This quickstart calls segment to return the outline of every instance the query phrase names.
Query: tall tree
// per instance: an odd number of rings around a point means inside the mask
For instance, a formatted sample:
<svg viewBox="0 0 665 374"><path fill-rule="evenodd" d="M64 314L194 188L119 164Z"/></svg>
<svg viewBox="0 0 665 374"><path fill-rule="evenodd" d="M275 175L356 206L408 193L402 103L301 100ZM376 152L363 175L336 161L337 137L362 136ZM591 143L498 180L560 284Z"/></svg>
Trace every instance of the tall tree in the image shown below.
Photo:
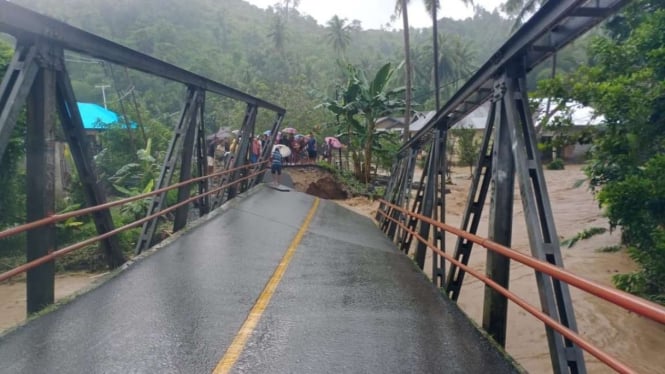
<svg viewBox="0 0 665 374"><path fill-rule="evenodd" d="M438 111L440 107L440 92L439 67L436 61L436 56L438 56L439 43L438 42L438 28L437 11L440 7L440 3L439 0L424 0L426 7L432 18L433 30L433 55L435 59L434 64L434 69L433 73L434 79L435 106L435 110Z"/></svg>
<svg viewBox="0 0 665 374"><path fill-rule="evenodd" d="M273 20L273 22L270 29L270 33L268 35L272 40L275 47L279 52L283 52L286 39L286 30L285 23L280 15L276 15Z"/></svg>
<svg viewBox="0 0 665 374"><path fill-rule="evenodd" d="M642 268L637 272L613 276L613 280L619 288L665 304L665 84L665 7L665 3L648 0L639 0L631 3L621 15L607 23L606 32L591 43L589 64L570 76L559 76L542 85L552 96L572 99L592 105L606 120L595 137L589 163L585 170L591 185L612 226L622 228L622 241L628 248L628 253Z"/></svg>
<svg viewBox="0 0 665 374"><path fill-rule="evenodd" d="M335 14L327 23L327 39L332 45L339 57L344 58L346 49L351 41L351 37L350 33L353 26L347 23L347 19L341 19Z"/></svg>
<svg viewBox="0 0 665 374"><path fill-rule="evenodd" d="M515 18L511 33L517 30L525 21L528 15L534 12L543 4L549 0L507 0L501 5L501 9L509 15Z"/></svg>
<svg viewBox="0 0 665 374"><path fill-rule="evenodd" d="M284 7L286 21L288 21L289 8L293 9L297 8L300 4L300 0L283 0L282 3Z"/></svg>
<svg viewBox="0 0 665 374"><path fill-rule="evenodd" d="M404 117L403 140L408 140L409 136L410 136L409 131L411 117L412 83L412 67L410 53L410 47L409 24L407 7L410 0L397 0L395 7L395 15L402 15L403 25L405 60L405 108Z"/></svg>

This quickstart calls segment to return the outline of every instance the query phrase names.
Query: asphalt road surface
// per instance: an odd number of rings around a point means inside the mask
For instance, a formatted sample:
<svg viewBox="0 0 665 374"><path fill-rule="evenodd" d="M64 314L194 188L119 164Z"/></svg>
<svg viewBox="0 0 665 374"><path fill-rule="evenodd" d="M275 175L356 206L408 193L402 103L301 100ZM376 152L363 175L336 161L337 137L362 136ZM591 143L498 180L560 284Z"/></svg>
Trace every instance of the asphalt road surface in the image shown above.
<svg viewBox="0 0 665 374"><path fill-rule="evenodd" d="M451 302L443 298L407 257L403 256L369 219L322 199L301 238L298 231L315 204L315 198L295 191L285 192L259 186L255 191L223 208L212 217L160 249L137 261L95 289L5 335L0 338L0 373L211 373L228 354L229 347L234 346L239 349L229 368L232 373L510 373L518 370L491 345ZM245 321L253 318L257 324L246 331L246 341L232 345ZM264 303L264 310L249 315L258 300ZM284 275L276 281L274 275L280 263ZM272 281L274 289L266 299L265 289Z"/></svg>

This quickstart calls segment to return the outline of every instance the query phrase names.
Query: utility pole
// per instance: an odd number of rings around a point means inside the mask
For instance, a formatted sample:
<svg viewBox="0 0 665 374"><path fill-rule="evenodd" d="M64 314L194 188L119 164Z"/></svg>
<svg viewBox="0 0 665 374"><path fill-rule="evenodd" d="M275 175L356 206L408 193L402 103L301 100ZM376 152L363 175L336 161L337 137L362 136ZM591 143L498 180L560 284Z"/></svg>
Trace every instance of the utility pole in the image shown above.
<svg viewBox="0 0 665 374"><path fill-rule="evenodd" d="M98 85L94 86L97 88L101 88L102 92L104 108L107 109L107 104L105 92L105 89L111 87L110 85L106 85L102 84L104 85Z"/></svg>

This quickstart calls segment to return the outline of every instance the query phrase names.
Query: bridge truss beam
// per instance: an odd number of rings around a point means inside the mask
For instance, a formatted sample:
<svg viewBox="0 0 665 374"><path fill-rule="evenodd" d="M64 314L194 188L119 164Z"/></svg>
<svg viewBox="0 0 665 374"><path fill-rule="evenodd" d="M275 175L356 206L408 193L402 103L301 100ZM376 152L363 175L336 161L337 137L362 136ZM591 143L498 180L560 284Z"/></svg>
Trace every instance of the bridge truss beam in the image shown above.
<svg viewBox="0 0 665 374"><path fill-rule="evenodd" d="M545 2L541 9L535 14L514 34L495 53L434 116L428 123L400 148L399 153L405 156L414 145L424 143L431 135L434 128L445 123L450 128L492 97L494 79L503 72L508 63L519 56L523 59L523 65L527 72L621 8L629 0L558 0Z"/></svg>
<svg viewBox="0 0 665 374"><path fill-rule="evenodd" d="M16 125L17 115L27 102L26 161L28 165L26 182L27 200L27 221L33 221L55 214L55 129L57 113L83 188L84 195L88 206L100 205L106 202L104 191L99 185L92 158L92 152L80 116L69 77L64 62L64 52L61 48L44 43L21 43L17 45L16 51L0 86L0 149L4 152L10 136ZM27 285L27 310L29 314L36 312L53 302L54 266L52 262L29 271ZM41 257L56 248L54 225L27 232L27 261ZM110 268L114 268L126 262L115 238L111 237L100 242ZM114 229L110 211L106 209L92 214L98 234L103 234Z"/></svg>
<svg viewBox="0 0 665 374"><path fill-rule="evenodd" d="M440 172L432 158L439 157L435 144L440 138L440 128L448 129L488 100L492 101L480 154L462 221L462 229L475 234L478 229L483 206L492 185L489 237L503 245L510 245L513 219L512 209L515 175L521 192L532 255L563 268L559 244L535 139L535 133L528 106L525 81L527 72L623 6L628 0L560 0L546 2L541 9L496 52L436 114L428 123L400 148L396 163L399 167L394 170L386 192L386 200L406 207L405 181L412 180L413 169L406 167L420 150L429 147L429 159L416 194L412 211L435 218L432 195L445 190L431 174ZM577 328L568 286L540 273L536 273L542 308L551 317L574 331ZM548 342L554 371L558 373L586 373L583 355L580 348L547 327ZM507 300L489 288L485 294L483 326L500 344L505 344ZM506 258L488 253L487 273L497 283L508 286L510 263ZM451 266L443 286L451 299L458 300L465 273L455 266ZM417 229L422 237L437 237L437 233L430 233L430 225L412 221L407 222L395 212L385 211L390 217L398 218L412 229ZM472 243L459 238L453 256L463 264L468 264ZM381 218L380 223L390 238L395 239L395 224ZM419 244L415 257L416 263L423 269L426 247ZM412 236L405 233L399 242L401 252L408 253ZM445 273L445 267L434 264L432 274L433 280ZM438 245L445 251L442 240Z"/></svg>
<svg viewBox="0 0 665 374"><path fill-rule="evenodd" d="M66 24L60 21L39 14L5 0L0 0L0 31L16 38L16 50L12 61L0 85L0 159L4 153L20 112L27 101L28 105L28 133L26 141L30 166L28 170L28 217L30 221L43 218L54 213L53 178L53 140L54 114L57 109L85 194L88 207L106 202L104 191L98 185L92 156L69 77L65 68L64 50L73 51L186 85L188 89L185 107L172 139L156 188L169 186L176 164L180 164L180 180L184 181L192 176L192 157L199 177L206 174L206 148L204 118L205 94L209 92L246 103L252 109L251 122L245 121L242 132L245 141L253 134L257 109L262 108L278 113L272 132L273 142L285 113L284 109L276 105ZM28 312L36 311L52 302L53 271L51 262L28 273ZM28 259L39 257L56 247L53 226L28 232ZM125 259L115 237L103 239L102 246L111 268L119 266ZM151 245L157 224L157 219L145 223L136 247L137 254ZM109 209L92 213L99 234L105 234L114 229ZM174 231L181 229L187 223L188 207L184 205L175 212ZM159 212L166 202L163 194L152 199L148 214ZM208 197L199 199L199 214L205 214L211 209ZM245 163L248 146L241 146L243 152L235 157L236 166ZM179 202L189 197L190 187L184 187L179 190ZM198 183L199 192L204 193L209 189L208 181ZM243 191L258 180L243 184ZM40 291L51 289L50 293Z"/></svg>

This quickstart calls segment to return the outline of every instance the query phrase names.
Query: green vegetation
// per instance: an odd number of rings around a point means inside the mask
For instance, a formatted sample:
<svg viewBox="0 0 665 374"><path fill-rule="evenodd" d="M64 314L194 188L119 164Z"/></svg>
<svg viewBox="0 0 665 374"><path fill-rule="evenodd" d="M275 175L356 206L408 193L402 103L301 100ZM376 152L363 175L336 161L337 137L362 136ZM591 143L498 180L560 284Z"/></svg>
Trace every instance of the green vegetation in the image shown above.
<svg viewBox="0 0 665 374"><path fill-rule="evenodd" d="M470 175L473 175L473 169L478 159L480 148L480 140L475 138L476 132L473 128L462 127L452 129L451 133L456 139L455 149L458 156L458 165L463 166L468 166L470 169Z"/></svg>
<svg viewBox="0 0 665 374"><path fill-rule="evenodd" d="M632 257L641 267L640 271L630 274L615 275L614 281L619 288L660 302L665 303L665 155L665 132L663 128L665 117L665 57L665 3L642 0L631 3L621 15L610 20L605 27L607 35L594 38L590 47L588 64L572 74L559 76L542 84L542 88L554 97L573 99L592 106L605 116L606 124L594 139L590 162L586 169L590 184L609 219L612 228L619 227L622 231L622 239Z"/></svg>
<svg viewBox="0 0 665 374"><path fill-rule="evenodd" d="M569 248L573 247L579 240L583 240L588 239L594 236L602 234L608 231L606 228L598 227L591 227L593 228L586 229L576 235L572 238L562 241L561 244L562 246L566 246Z"/></svg>
<svg viewBox="0 0 665 374"><path fill-rule="evenodd" d="M407 71L412 71L413 110L432 110L434 98L432 80L436 64L443 102L506 40L514 21L478 8L474 17L465 20L439 19L438 53L435 57L431 29L410 29L407 50L412 56L412 69L404 68L405 46L401 30L363 30L360 22L334 17L324 26L298 12L298 1L283 1L264 11L240 0L141 0L117 2L102 0L69 0L65 6L61 0L16 0L15 2L117 42L285 107L288 112L283 125L297 128L302 133L313 131L319 137L342 134L353 161L353 171L339 174L356 191L369 191L373 164L385 168L391 164L398 142L395 134L374 132L374 121L384 115L404 116L403 83ZM665 132L662 125L665 120L665 5L660 2L638 0L620 16L609 20L603 32L597 30L557 54L556 76L538 87L545 97L572 99L594 107L607 118L601 132L584 136L594 143L587 172L591 185L614 227L620 227L629 253L643 267L638 273L615 276L617 287L662 302L665 298ZM68 52L67 64L78 101L101 103L100 84L111 84L108 107L139 124L144 133L132 131L122 124L102 133L99 152L95 155L100 181L113 199L139 193L152 187L184 98L184 86ZM24 118L22 114L0 163L0 227L4 228L25 222ZM206 103L206 126L210 133L223 126L240 127L245 105L211 95ZM89 236L95 229L88 216L58 226L59 246ZM472 130L459 130L457 142L449 151L457 149L460 164L473 167L479 150ZM23 256L23 235L1 241L0 266L9 266ZM96 245L57 263L75 268L99 266ZM140 203L112 212L116 226L143 214L145 207ZM80 205L84 200L75 177L64 201L58 202L59 209ZM539 1L509 0L504 10L518 19ZM530 72L528 87L535 90L535 82L552 76L552 68L544 64ZM12 47L0 40L0 73L12 55ZM271 113L259 110L258 131L267 130L275 118ZM120 237L124 250L132 250L137 229ZM431 12L437 1L426 1ZM557 136L556 141L571 140Z"/></svg>
<svg viewBox="0 0 665 374"><path fill-rule="evenodd" d="M339 99L329 99L322 105L336 116L335 127L338 133L342 133L349 141L349 151L352 158L355 177L363 183L369 183L371 179L371 167L374 162L373 155L374 150L380 146L379 139L383 137L391 138L391 134L384 132L376 132L375 125L378 118L391 114L402 109L404 104L400 97L404 91L404 87L391 88L391 82L397 68L388 63L381 67L372 80L368 80L363 71L351 65L347 67L348 80L345 86L339 88L340 95Z"/></svg>
<svg viewBox="0 0 665 374"><path fill-rule="evenodd" d="M563 170L565 167L563 160L559 158L559 159L554 160L546 165L547 169L550 170Z"/></svg>

